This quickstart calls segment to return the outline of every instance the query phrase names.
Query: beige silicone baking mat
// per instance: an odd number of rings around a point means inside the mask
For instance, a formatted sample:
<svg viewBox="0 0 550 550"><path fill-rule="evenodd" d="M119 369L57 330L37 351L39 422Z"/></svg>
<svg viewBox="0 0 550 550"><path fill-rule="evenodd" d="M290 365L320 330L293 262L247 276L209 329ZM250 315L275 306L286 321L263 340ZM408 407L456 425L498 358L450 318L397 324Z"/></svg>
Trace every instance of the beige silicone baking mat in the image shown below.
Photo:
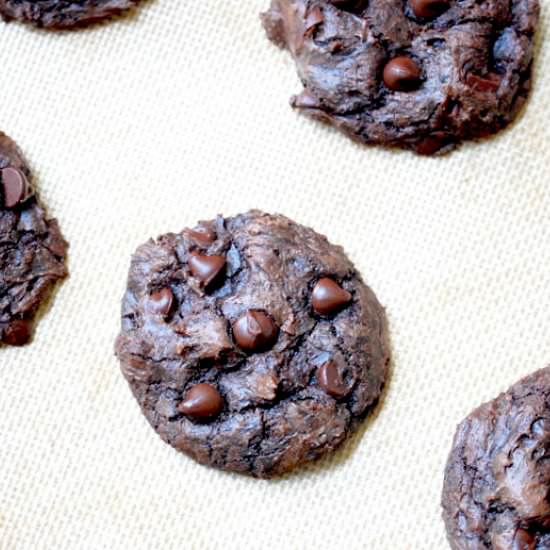
<svg viewBox="0 0 550 550"><path fill-rule="evenodd" d="M257 16L268 0L146 0L134 16L83 32L59 34L35 31L18 24L0 25L2 40L0 128L17 140L35 171L40 191L70 243L70 279L62 285L40 324L33 344L23 349L0 349L0 549L322 550L327 549L446 549L439 504L444 464L456 423L481 401L489 399L522 376L550 362L550 42L544 36L550 15L550 2L543 0L534 90L527 108L513 128L484 143L467 145L445 158L434 159L358 146L336 132L297 115L288 107L288 97L301 89L290 58L266 41ZM335 456L278 481L259 481L202 468L160 441L140 413L118 369L113 350L130 253L144 240L221 213L231 215L252 207L285 214L328 235L332 241L343 245L388 310L394 359L391 377L383 402L358 435Z"/></svg>

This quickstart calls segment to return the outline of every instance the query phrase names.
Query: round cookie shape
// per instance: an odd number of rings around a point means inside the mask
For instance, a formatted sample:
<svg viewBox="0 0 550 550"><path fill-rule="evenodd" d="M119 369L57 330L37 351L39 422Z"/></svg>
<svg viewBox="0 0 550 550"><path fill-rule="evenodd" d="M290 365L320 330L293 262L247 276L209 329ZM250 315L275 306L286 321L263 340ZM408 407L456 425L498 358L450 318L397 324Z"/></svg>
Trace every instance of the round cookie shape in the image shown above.
<svg viewBox="0 0 550 550"><path fill-rule="evenodd" d="M201 463L222 469L265 478L280 475L336 449L377 403L388 372L389 352L385 312L344 252L315 231L281 216L252 211L243 214L200 223L196 228L162 236L139 247L132 258L127 287L122 306L122 327L115 346L123 373L146 418L164 440ZM215 257L216 285L203 285L193 263L196 256ZM320 283L323 313L317 313L312 305L314 290Z"/></svg>
<svg viewBox="0 0 550 550"><path fill-rule="evenodd" d="M379 0L367 2L332 0L271 0L271 8L261 17L269 39L292 53L304 90L291 99L291 105L301 112L337 127L359 142L411 149L419 154L430 155L449 151L465 140L484 137L497 132L513 120L526 100L530 86L533 55L533 38L539 17L539 0Z"/></svg>
<svg viewBox="0 0 550 550"><path fill-rule="evenodd" d="M55 283L63 279L67 273L65 265L67 245L61 234L56 220L48 218L32 186L32 175L17 145L7 136L0 132L0 344L18 346L28 343L32 336L35 313L42 303L48 298Z"/></svg>
<svg viewBox="0 0 550 550"><path fill-rule="evenodd" d="M550 366L522 379L495 399L482 405L465 418L458 427L446 468L442 498L443 514L449 542L453 550L480 550L490 548L496 550L541 550L550 548L550 502L548 498L550 481Z"/></svg>
<svg viewBox="0 0 550 550"><path fill-rule="evenodd" d="M86 26L122 14L135 6L139 0L0 0L0 14L5 21L17 20L33 24L38 27L53 29L66 29Z"/></svg>

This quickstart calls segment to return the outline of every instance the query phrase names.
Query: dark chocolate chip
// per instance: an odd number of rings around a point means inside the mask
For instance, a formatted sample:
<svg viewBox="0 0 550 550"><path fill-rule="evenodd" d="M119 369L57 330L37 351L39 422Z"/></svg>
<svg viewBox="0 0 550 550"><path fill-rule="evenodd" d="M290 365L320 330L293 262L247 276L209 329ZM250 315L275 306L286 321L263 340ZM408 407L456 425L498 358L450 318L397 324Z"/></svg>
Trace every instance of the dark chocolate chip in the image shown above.
<svg viewBox="0 0 550 550"><path fill-rule="evenodd" d="M419 87L421 80L421 72L417 63L409 57L405 56L399 56L394 58L386 64L383 73L383 79L386 86L390 89L396 91L411 91Z"/></svg>
<svg viewBox="0 0 550 550"><path fill-rule="evenodd" d="M185 395L183 400L178 406L178 410L182 413L195 419L200 420L212 418L218 416L223 407L223 398L215 387L206 383L201 383L191 387L191 388Z"/></svg>
<svg viewBox="0 0 550 550"><path fill-rule="evenodd" d="M515 535L512 550L535 550L536 544L536 540L534 536L526 530L519 527Z"/></svg>
<svg viewBox="0 0 550 550"><path fill-rule="evenodd" d="M5 343L12 346L23 346L29 342L32 334L32 322L29 320L13 320L4 330L2 340Z"/></svg>
<svg viewBox="0 0 550 550"><path fill-rule="evenodd" d="M204 226L198 226L194 229L188 231L188 235L199 245L206 248L216 240L216 234L210 229Z"/></svg>
<svg viewBox="0 0 550 550"><path fill-rule="evenodd" d="M271 347L276 341L278 334L278 327L270 317L261 311L247 311L233 324L232 328L234 337L237 344L240 348L246 351L253 352L263 351Z"/></svg>
<svg viewBox="0 0 550 550"><path fill-rule="evenodd" d="M322 278L316 283L312 293L312 305L315 312L321 315L329 315L336 312L351 301L352 295L333 280L329 278Z"/></svg>
<svg viewBox="0 0 550 550"><path fill-rule="evenodd" d="M149 297L147 306L149 311L155 314L165 317L169 316L172 311L174 304L174 296L172 290L169 288L163 288L152 293Z"/></svg>
<svg viewBox="0 0 550 550"><path fill-rule="evenodd" d="M207 286L215 280L220 275L226 264L226 259L222 256L218 256L214 255L210 256L196 253L191 253L188 262L191 273L205 286Z"/></svg>
<svg viewBox="0 0 550 550"><path fill-rule="evenodd" d="M327 362L319 367L316 375L319 386L329 395L337 399L344 397L349 392L349 388L344 383L338 369L337 365L331 362Z"/></svg>
<svg viewBox="0 0 550 550"><path fill-rule="evenodd" d="M2 189L3 200L5 207L12 208L26 201L32 194L32 189L24 173L19 169L12 167L6 167L1 170L0 174Z"/></svg>
<svg viewBox="0 0 550 550"><path fill-rule="evenodd" d="M449 0L410 0L410 5L414 13L417 17L428 18L433 18L437 17L449 9Z"/></svg>

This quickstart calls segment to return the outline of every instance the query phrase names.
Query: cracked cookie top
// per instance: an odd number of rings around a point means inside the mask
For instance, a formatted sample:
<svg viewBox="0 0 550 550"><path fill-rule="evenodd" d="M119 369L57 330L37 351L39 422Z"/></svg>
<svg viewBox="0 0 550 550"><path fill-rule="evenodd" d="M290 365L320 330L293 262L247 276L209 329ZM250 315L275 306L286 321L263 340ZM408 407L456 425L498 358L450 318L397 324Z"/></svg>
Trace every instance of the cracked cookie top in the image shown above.
<svg viewBox="0 0 550 550"><path fill-rule="evenodd" d="M332 124L362 142L409 148L424 155L447 151L463 140L486 136L500 130L513 119L524 102L530 86L533 49L533 36L539 16L539 0L272 0L271 8L261 17L270 40L288 49L295 59L304 90L291 100L292 105L304 113Z"/></svg>
<svg viewBox="0 0 550 550"><path fill-rule="evenodd" d="M122 329L115 345L123 373L148 420L165 441L204 464L261 477L279 475L335 449L377 402L386 377L389 359L384 311L371 290L367 287L341 248L330 244L325 237L282 216L253 211L230 218L219 217L177 234L166 234L139 247L133 257L122 308Z"/></svg>
<svg viewBox="0 0 550 550"><path fill-rule="evenodd" d="M546 367L521 380L494 400L481 406L470 414L458 427L446 469L442 501L444 518L451 547L455 550L549 550L550 544L550 367Z"/></svg>
<svg viewBox="0 0 550 550"><path fill-rule="evenodd" d="M48 297L55 283L67 275L65 264L67 245L61 234L56 219L49 219L32 186L32 175L17 145L7 136L0 132L0 343L18 346L26 344L32 335L35 314L39 307Z"/></svg>

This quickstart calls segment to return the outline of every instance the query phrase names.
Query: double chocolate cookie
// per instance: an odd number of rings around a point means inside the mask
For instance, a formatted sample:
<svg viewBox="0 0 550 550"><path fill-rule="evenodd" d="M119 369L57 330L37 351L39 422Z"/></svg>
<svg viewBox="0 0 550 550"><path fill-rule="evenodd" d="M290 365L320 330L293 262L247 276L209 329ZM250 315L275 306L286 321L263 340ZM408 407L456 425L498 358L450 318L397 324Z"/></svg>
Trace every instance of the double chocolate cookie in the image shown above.
<svg viewBox="0 0 550 550"><path fill-rule="evenodd" d="M271 9L261 17L269 38L293 54L304 90L290 102L302 112L340 128L361 142L409 148L423 155L447 151L463 140L486 136L506 126L517 114L526 99L530 85L533 50L533 37L539 14L539 0L272 0Z"/></svg>
<svg viewBox="0 0 550 550"><path fill-rule="evenodd" d="M55 29L64 29L88 25L123 13L134 7L139 0L0 0L0 14L5 21L18 20L31 23L39 27Z"/></svg>
<svg viewBox="0 0 550 550"><path fill-rule="evenodd" d="M230 218L219 217L177 234L167 234L138 248L132 260L122 308L122 329L115 345L122 371L149 422L165 441L204 464L261 477L280 475L302 463L319 457L337 448L377 402L388 372L389 354L384 310L340 247L330 244L325 237L282 216L253 211Z"/></svg>
<svg viewBox="0 0 550 550"><path fill-rule="evenodd" d="M67 244L61 234L56 220L48 218L33 189L31 173L15 143L4 134L0 132L0 342L10 345L23 345L31 339L34 316L41 303L48 297L55 283L66 276L65 258L67 250Z"/></svg>
<svg viewBox="0 0 550 550"><path fill-rule="evenodd" d="M550 367L546 367L521 380L494 400L483 405L474 411L459 425L446 469L442 502L449 541L453 550L550 550Z"/></svg>

